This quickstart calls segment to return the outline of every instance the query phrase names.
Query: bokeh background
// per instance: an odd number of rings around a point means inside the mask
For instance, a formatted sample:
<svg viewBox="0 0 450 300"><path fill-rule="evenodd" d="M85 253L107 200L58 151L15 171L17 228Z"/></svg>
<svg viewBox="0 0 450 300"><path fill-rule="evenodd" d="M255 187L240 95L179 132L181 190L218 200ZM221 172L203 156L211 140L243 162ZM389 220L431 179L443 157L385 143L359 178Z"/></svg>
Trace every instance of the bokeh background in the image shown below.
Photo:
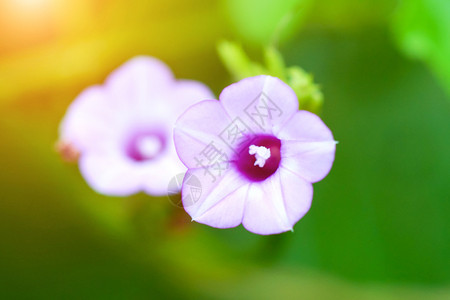
<svg viewBox="0 0 450 300"><path fill-rule="evenodd" d="M44 0L0 0L0 297L4 299L149 299L154 298L241 299L450 299L450 0L326 0L246 1ZM289 65L298 65L314 75L325 96L322 117L339 141L334 167L328 177L314 185L315 193L311 211L294 227L295 231L273 236L257 236L239 228L220 230L190 222L187 214L164 197L154 198L141 194L126 198L105 197L92 191L80 175L76 165L64 163L54 149L58 125L68 105L85 87L102 82L111 71L135 55L151 55L166 61L177 77L204 81L217 94L232 81L216 54L216 43L222 39L237 41L258 61L263 46L275 41Z"/></svg>

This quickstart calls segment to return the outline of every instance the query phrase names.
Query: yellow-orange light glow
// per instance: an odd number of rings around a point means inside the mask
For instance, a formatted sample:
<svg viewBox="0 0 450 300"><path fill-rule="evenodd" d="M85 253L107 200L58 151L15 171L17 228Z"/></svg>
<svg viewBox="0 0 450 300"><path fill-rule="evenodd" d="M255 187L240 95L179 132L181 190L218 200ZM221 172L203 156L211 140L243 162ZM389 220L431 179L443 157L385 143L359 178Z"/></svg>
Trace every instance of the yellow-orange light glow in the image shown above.
<svg viewBox="0 0 450 300"><path fill-rule="evenodd" d="M6 0L4 1L0 0L0 51L15 51L23 47L27 47L49 41L61 37L70 32L79 28L88 17L91 6L95 4L95 0Z"/></svg>
<svg viewBox="0 0 450 300"><path fill-rule="evenodd" d="M17 18L23 18L24 16L33 17L31 16L47 15L54 10L57 0L7 0L7 9Z"/></svg>

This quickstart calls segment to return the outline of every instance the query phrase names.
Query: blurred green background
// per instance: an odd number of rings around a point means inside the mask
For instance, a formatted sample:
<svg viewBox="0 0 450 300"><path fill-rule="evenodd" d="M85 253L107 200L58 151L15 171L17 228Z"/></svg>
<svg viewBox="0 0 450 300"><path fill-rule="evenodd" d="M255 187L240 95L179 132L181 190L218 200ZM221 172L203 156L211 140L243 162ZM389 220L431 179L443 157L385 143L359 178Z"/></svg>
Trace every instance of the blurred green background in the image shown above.
<svg viewBox="0 0 450 300"><path fill-rule="evenodd" d="M0 298L7 299L141 299L157 298L180 299L450 299L450 2L446 0L414 0L401 2L392 0L346 0L230 1L0 0ZM168 199L137 195L127 198L99 196L89 188L74 165L63 163L54 149L58 125L68 105L86 86L103 82L108 73L134 55L151 55L166 61L177 77L204 81L217 94L231 81L216 54L217 41L225 38L239 42L258 60L263 46L275 42L289 65L299 65L312 74L322 87L325 99L322 117L339 141L334 167L328 177L314 185L315 193L311 210L295 227L295 231L273 236L257 236L241 228L219 230L191 222L183 210L172 205Z"/></svg>

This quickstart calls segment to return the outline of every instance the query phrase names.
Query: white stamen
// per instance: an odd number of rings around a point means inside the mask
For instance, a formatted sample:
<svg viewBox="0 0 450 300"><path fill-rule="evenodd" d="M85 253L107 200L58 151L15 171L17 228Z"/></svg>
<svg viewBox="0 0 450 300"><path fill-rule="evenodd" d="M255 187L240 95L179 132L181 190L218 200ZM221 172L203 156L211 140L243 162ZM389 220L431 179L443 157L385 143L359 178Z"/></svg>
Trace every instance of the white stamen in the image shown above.
<svg viewBox="0 0 450 300"><path fill-rule="evenodd" d="M152 158L156 156L160 151L162 147L162 142L158 137L154 136L147 136L140 138L137 142L137 146L136 144L137 149L142 156L146 158Z"/></svg>
<svg viewBox="0 0 450 300"><path fill-rule="evenodd" d="M254 164L255 167L257 165L262 168L265 164L267 159L269 159L271 155L270 149L263 146L259 146L251 145L249 147L249 154L251 155L255 155L256 160Z"/></svg>

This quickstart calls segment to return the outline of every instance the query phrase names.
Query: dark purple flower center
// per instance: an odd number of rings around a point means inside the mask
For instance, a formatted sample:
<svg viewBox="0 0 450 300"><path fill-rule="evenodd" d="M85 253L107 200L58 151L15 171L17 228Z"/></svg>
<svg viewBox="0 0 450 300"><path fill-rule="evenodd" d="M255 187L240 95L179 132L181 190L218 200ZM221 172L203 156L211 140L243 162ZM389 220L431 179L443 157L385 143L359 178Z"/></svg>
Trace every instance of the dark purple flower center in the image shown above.
<svg viewBox="0 0 450 300"><path fill-rule="evenodd" d="M131 159L138 162L154 159L156 157L165 149L166 145L166 141L165 136L161 133L157 131L150 130L136 131L127 141L125 151L127 156Z"/></svg>
<svg viewBox="0 0 450 300"><path fill-rule="evenodd" d="M278 138L270 135L259 135L248 139L248 141L244 142L238 150L235 161L238 170L249 179L253 181L260 181L264 180L273 174L278 169L281 158L280 152L281 142Z"/></svg>

